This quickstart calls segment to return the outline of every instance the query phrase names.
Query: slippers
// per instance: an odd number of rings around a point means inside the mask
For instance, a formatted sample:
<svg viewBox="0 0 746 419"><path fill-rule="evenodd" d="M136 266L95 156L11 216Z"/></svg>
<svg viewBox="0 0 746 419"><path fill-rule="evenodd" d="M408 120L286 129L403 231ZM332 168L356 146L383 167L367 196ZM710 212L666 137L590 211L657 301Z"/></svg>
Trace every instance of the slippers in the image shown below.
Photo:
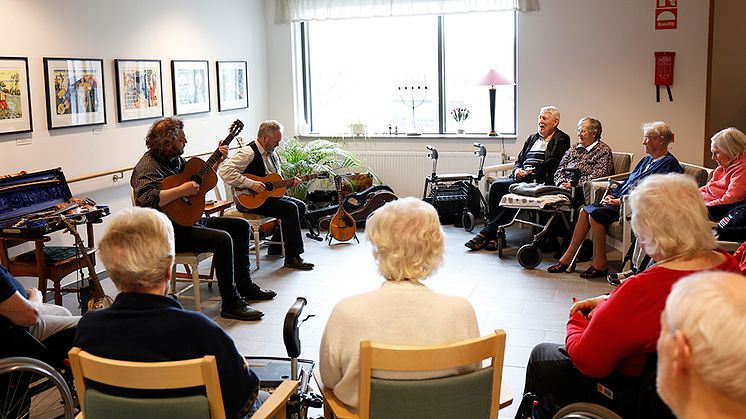
<svg viewBox="0 0 746 419"><path fill-rule="evenodd" d="M608 268L601 270L598 269L591 265L590 267L580 274L580 277L586 279L605 277L608 273L609 269Z"/></svg>
<svg viewBox="0 0 746 419"><path fill-rule="evenodd" d="M477 251L483 249L487 243L486 238L481 235L477 235L471 239L467 242L465 244L466 247L473 251Z"/></svg>

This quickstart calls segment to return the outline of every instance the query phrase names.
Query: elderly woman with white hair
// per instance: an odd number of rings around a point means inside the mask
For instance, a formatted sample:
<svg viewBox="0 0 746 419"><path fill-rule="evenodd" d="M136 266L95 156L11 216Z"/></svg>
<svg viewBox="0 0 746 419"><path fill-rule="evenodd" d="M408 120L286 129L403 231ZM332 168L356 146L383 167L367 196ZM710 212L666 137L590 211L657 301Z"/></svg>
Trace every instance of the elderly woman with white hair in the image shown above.
<svg viewBox="0 0 746 419"><path fill-rule="evenodd" d="M660 329L660 316L672 285L682 278L695 272L710 270L739 272L738 262L726 252L716 248L706 210L694 180L682 174L650 175L631 194L627 202L632 212L631 225L642 247L656 262L654 266L626 280L610 294L579 301L572 306L567 326L566 346L548 343L541 344L534 348L529 359L526 376L526 391L544 395L549 406L560 407L574 402L595 400L597 376L616 382L617 390L632 397L626 398L628 405L615 406L606 399L610 408L619 409L622 416L638 417L634 412L634 395L639 393L640 379L647 354L655 351Z"/></svg>
<svg viewBox="0 0 746 419"><path fill-rule="evenodd" d="M470 303L462 297L443 295L431 290L420 282L431 275L442 262L444 249L444 235L435 210L432 206L414 198L408 197L387 204L372 214L366 223L366 236L372 245L379 271L386 281L375 291L342 299L334 308L325 327L320 349L320 371L323 384L354 411L358 408L359 343L366 340L382 344L407 345L434 345L451 343L480 336L474 310ZM441 370L433 374L406 376L410 378L423 378L452 375L462 371Z"/></svg>
<svg viewBox="0 0 746 419"><path fill-rule="evenodd" d="M662 328L658 342L657 388L661 397L672 410L678 418L730 417L735 418L746 418L746 381L743 376L746 365L746 341L743 337L746 333L746 279L742 275L718 272L707 272L689 276L675 284L667 300L661 323Z"/></svg>
<svg viewBox="0 0 746 419"><path fill-rule="evenodd" d="M720 220L733 208L746 198L746 135L741 131L732 127L721 130L711 138L711 147L712 157L718 164L710 181L700 189L711 218L715 221Z"/></svg>

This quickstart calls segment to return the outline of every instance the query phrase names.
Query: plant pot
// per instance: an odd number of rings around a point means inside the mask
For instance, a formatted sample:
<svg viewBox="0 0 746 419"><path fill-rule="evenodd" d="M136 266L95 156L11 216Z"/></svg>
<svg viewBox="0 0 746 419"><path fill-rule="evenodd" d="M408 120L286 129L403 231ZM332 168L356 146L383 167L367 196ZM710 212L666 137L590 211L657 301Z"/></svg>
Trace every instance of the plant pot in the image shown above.
<svg viewBox="0 0 746 419"><path fill-rule="evenodd" d="M465 134L465 130L462 128L458 128L457 131L457 135L463 135Z"/></svg>

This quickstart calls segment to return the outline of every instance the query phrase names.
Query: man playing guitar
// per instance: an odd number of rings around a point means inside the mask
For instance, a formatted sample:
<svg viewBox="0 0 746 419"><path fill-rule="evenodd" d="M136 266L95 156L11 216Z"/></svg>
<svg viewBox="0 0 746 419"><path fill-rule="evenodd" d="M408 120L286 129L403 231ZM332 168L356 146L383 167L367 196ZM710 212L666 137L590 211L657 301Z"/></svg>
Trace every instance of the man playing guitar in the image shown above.
<svg viewBox="0 0 746 419"><path fill-rule="evenodd" d="M257 320L264 316L262 312L249 306L245 300L270 300L276 296L275 291L262 289L251 281L250 274L249 245L250 241L250 226L245 219L226 217L204 217L191 226L183 226L173 222L176 252L213 252L219 291L223 300L221 312L222 317L241 320ZM130 182L133 189L136 205L158 209L177 199L194 195L200 190L197 182L190 180L169 189L162 189L161 184L166 177L181 173L184 169L186 162L182 155L187 141L181 120L173 117L167 117L155 122L151 127L146 137L147 151L134 168ZM228 154L228 146L223 145L219 149L223 157L215 163L214 171Z"/></svg>
<svg viewBox="0 0 746 419"><path fill-rule="evenodd" d="M279 157L275 151L283 137L284 128L278 121L268 120L261 123L256 140L238 150L236 154L225 162L219 170L219 174L225 183L234 187L249 190L259 193L266 191L265 184L248 178L243 174L249 174L262 177L274 172L281 175ZM306 210L305 204L300 200L287 196L283 196L279 198L269 196L262 205L252 210L247 209L237 202L237 207L240 211L256 213L279 218L285 243L285 259L284 266L291 268L303 270L310 270L315 266L303 260L300 255L304 252L300 221ZM290 187L295 186L301 183L301 179L295 177Z"/></svg>

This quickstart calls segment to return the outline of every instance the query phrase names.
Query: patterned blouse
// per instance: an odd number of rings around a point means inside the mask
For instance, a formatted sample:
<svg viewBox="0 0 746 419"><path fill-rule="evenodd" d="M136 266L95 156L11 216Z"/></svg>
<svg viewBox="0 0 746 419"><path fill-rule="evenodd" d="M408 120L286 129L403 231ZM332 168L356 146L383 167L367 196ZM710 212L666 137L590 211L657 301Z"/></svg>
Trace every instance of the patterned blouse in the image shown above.
<svg viewBox="0 0 746 419"><path fill-rule="evenodd" d="M596 178L614 175L612 152L611 148L606 144L598 139L589 150L579 144L568 149L560 161L558 168L554 175L554 184L559 186L564 182L571 182L571 174L568 172L563 172L563 169L571 169L576 168L581 170L581 176L577 186L581 186L586 182Z"/></svg>

